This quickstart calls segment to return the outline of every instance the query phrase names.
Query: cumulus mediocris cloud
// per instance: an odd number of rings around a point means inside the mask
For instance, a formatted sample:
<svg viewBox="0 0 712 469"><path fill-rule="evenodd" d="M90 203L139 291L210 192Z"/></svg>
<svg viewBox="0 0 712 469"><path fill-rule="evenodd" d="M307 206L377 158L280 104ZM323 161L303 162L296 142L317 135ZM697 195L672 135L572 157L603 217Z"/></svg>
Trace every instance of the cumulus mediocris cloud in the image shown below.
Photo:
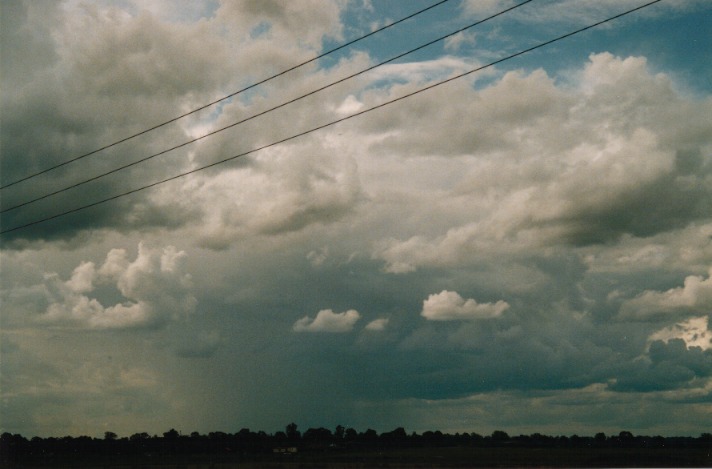
<svg viewBox="0 0 712 469"><path fill-rule="evenodd" d="M501 315L510 306L507 302L500 300L495 303L479 303L473 299L466 300L455 291L450 291L444 290L437 294L431 294L423 303L422 316L429 320L436 321L467 321L471 320L495 318Z"/></svg>
<svg viewBox="0 0 712 469"><path fill-rule="evenodd" d="M352 330L355 324L361 317L357 311L352 309L341 313L336 313L330 309L319 310L315 318L305 316L294 323L293 330L297 332L318 332L339 333L348 332Z"/></svg>
<svg viewBox="0 0 712 469"><path fill-rule="evenodd" d="M73 272L70 280L62 281L57 274L52 273L45 276L45 286L50 304L40 319L44 323L94 329L113 329L161 326L170 320L192 312L197 304L192 291L193 283L190 275L184 271L186 253L171 246L160 249L139 243L137 258L131 262L125 249L113 249L108 253L104 262L98 269L93 262L82 262ZM100 300L89 296L97 287L104 285L116 288L124 300L111 306L104 306Z"/></svg>
<svg viewBox="0 0 712 469"><path fill-rule="evenodd" d="M670 289L662 292L651 290L647 290L632 299L623 302L620 311L621 318L635 318L640 319L651 318L667 314L675 314L695 312L700 313L709 311L712 307L712 270L711 268L706 279L702 276L695 275L686 277L683 286Z"/></svg>

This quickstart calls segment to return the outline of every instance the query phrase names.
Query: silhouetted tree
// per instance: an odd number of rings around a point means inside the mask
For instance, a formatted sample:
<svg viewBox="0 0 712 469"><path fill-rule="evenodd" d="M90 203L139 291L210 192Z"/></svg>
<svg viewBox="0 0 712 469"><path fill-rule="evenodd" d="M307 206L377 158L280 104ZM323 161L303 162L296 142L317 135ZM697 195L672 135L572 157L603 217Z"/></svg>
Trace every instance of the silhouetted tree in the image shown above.
<svg viewBox="0 0 712 469"><path fill-rule="evenodd" d="M300 432L298 431L298 427L296 423L292 422L286 426L285 432L287 436L288 440L289 440L294 443L296 443L300 440L301 436Z"/></svg>
<svg viewBox="0 0 712 469"><path fill-rule="evenodd" d="M345 430L344 437L345 441L353 441L357 439L358 438L358 434L356 430L350 427Z"/></svg>
<svg viewBox="0 0 712 469"><path fill-rule="evenodd" d="M310 446L313 448L321 447L320 448L328 447L331 443L333 438L331 431L325 428L322 427L318 428L309 428L302 436L302 442L306 445Z"/></svg>
<svg viewBox="0 0 712 469"><path fill-rule="evenodd" d="M354 451L363 450L367 452L377 449L385 455L388 448L425 447L506 446L515 448L548 448L543 454L561 448L578 448L577 453L596 458L603 464L613 457L624 457L620 461L609 460L613 463L645 465L657 454L643 451L652 448L665 448L664 464L672 466L682 462L686 467L695 464L709 466L709 452L712 448L712 433L703 433L698 437L635 436L630 432L624 431L609 437L602 433L592 436L548 436L537 433L510 437L506 432L499 430L484 438L476 433L449 434L438 431L427 431L420 435L415 432L408 435L402 427L379 435L371 428L360 434L352 428L337 427L334 433L323 427L307 429L303 435L298 432L296 424L289 424L286 429L294 440L290 441L286 430L270 435L262 431L256 433L244 428L237 433L212 432L204 436L194 431L188 436L182 436L174 429L153 438L144 432L121 438L112 432L106 432L103 439L85 436L73 437L26 438L5 432L0 437L0 467L104 467L108 465L126 467L138 464L148 455L171 465L190 455L196 455L196 461L208 454L214 462L265 461L264 455L276 446L297 445L296 438L301 449L328 451L335 450L333 442L340 443Z"/></svg>
<svg viewBox="0 0 712 469"><path fill-rule="evenodd" d="M337 425L334 432L334 438L339 442L343 440L345 435L345 429L346 428L341 425Z"/></svg>
<svg viewBox="0 0 712 469"><path fill-rule="evenodd" d="M392 447L399 447L406 446L408 441L408 435L403 427L398 427L390 432L386 432L381 434L379 440L387 446Z"/></svg>
<svg viewBox="0 0 712 469"><path fill-rule="evenodd" d="M366 431L359 435L359 440L367 444L372 444L378 441L378 433L374 430L369 428Z"/></svg>
<svg viewBox="0 0 712 469"><path fill-rule="evenodd" d="M422 435L421 439L423 446L433 447L442 446L444 442L443 434L439 431L425 431Z"/></svg>
<svg viewBox="0 0 712 469"><path fill-rule="evenodd" d="M149 434L145 432L141 432L143 433L136 433L130 436L129 439L130 441L137 442L147 440L150 438Z"/></svg>
<svg viewBox="0 0 712 469"><path fill-rule="evenodd" d="M627 447L632 446L633 446L634 442L635 442L633 434L629 431L621 431L618 436L617 439L619 445Z"/></svg>

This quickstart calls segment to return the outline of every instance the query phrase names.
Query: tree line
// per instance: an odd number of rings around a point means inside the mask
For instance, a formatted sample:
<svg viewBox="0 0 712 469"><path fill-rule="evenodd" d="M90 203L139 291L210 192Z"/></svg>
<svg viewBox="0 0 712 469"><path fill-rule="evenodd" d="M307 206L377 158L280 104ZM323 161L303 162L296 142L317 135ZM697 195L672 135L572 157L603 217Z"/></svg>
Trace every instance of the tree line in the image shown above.
<svg viewBox="0 0 712 469"><path fill-rule="evenodd" d="M39 437L26 438L19 434L3 433L0 437L0 462L10 465L26 462L43 463L78 461L124 460L154 458L161 459L167 456L206 455L229 460L274 453L333 452L344 451L357 452L403 448L489 447L534 448L706 448L712 449L712 433L704 433L697 437L636 436L626 430L612 436L600 432L592 436L551 436L538 433L513 436L499 429L488 435L467 432L450 434L439 431L407 432L402 427L386 432L379 433L372 429L361 432L339 425L333 430L321 427L300 431L295 423L290 423L284 430L270 434L245 428L235 433L213 432L206 434L195 432L186 435L172 428L158 436L144 432L122 437L108 430L101 439L87 436Z"/></svg>

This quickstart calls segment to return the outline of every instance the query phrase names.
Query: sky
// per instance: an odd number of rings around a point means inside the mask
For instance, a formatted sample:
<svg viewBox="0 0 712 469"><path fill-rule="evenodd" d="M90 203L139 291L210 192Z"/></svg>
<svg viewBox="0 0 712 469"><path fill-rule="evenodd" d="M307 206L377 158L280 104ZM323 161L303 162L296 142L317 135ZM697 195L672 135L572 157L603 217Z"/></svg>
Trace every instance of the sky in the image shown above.
<svg viewBox="0 0 712 469"><path fill-rule="evenodd" d="M303 133L478 68L642 4L644 0L538 0L259 117L251 117L458 30L515 4L508 0L451 0L418 16L166 126L15 184L18 180L108 145L247 87L428 6L435 1L320 0L280 1L97 0L31 1L3 0L0 30L1 115L0 320L0 431L32 436L160 434L172 428L184 432L279 431L292 421L302 430L312 427L454 432L592 435L597 432L696 436L712 427L712 11L709 2L666 0L596 28L314 132ZM105 176L100 175L245 119L242 124ZM53 217L238 155L242 156L126 196Z"/></svg>

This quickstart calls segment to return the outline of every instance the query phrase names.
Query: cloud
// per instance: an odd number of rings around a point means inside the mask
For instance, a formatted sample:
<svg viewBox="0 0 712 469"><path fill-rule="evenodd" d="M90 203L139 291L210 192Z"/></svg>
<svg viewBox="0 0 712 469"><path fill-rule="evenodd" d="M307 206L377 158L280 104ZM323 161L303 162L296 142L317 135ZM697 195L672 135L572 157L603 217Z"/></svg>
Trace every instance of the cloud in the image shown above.
<svg viewBox="0 0 712 469"><path fill-rule="evenodd" d="M171 246L161 249L151 248L140 242L137 257L134 261L129 261L125 249L114 249L109 252L103 265L98 270L92 262L83 262L74 270L70 279L64 282L55 274L46 274L45 285L50 303L41 319L44 323L94 329L118 329L162 326L168 321L192 312L197 304L192 292L192 279L184 270L186 253ZM106 307L96 298L92 298L87 295L95 291L98 283L116 288L125 301Z"/></svg>
<svg viewBox="0 0 712 469"><path fill-rule="evenodd" d="M500 300L495 303L485 303L479 304L473 299L463 299L457 292L444 290L438 294L431 294L423 303L422 316L429 320L438 321L469 320L486 319L498 317L509 308L509 304L504 301Z"/></svg>
<svg viewBox="0 0 712 469"><path fill-rule="evenodd" d="M352 330L355 324L360 318L360 314L355 310L350 310L340 313L335 313L330 309L326 309L318 312L314 319L308 316L306 316L294 323L293 330L297 332L318 332L339 333L348 332Z"/></svg>
<svg viewBox="0 0 712 469"><path fill-rule="evenodd" d="M199 231L200 244L211 249L225 249L243 237L258 235L277 236L301 231L316 226L333 224L349 217L364 199L355 161L350 154L332 155L327 147L317 144L304 143L295 147L275 150L252 167L241 170L224 172L207 180L195 196L206 211L206 218ZM311 153L310 158L294 158L293 151ZM236 183L242 188L238 192L234 190ZM322 256L325 261L328 251L323 251Z"/></svg>
<svg viewBox="0 0 712 469"><path fill-rule="evenodd" d="M256 24L268 24L268 33L269 43L277 43L292 46L299 44L314 49L319 49L322 39L340 39L342 24L339 19L343 4L335 1L325 2L318 0L308 0L294 3L268 2L263 2L252 0L241 0L233 2L223 2L217 12L218 18L226 24L239 31L252 28Z"/></svg>
<svg viewBox="0 0 712 469"><path fill-rule="evenodd" d="M211 0L206 2L196 2L188 0L169 1L163 0L142 1L130 0L133 10L138 11L145 9L153 15L158 17L165 21L186 24L197 21L203 18L210 18L215 13L218 3Z"/></svg>
<svg viewBox="0 0 712 469"><path fill-rule="evenodd" d="M343 102L336 110L337 114L345 116L349 115L354 114L359 111L363 108L363 103L359 102L357 98L350 94Z"/></svg>
<svg viewBox="0 0 712 469"><path fill-rule="evenodd" d="M374 83L387 82L401 82L405 81L409 83L409 87L412 88L412 84L422 84L441 80L464 72L472 69L480 64L453 56L446 56L435 60L416 62L408 62L404 63L388 64L377 68L369 77Z"/></svg>
<svg viewBox="0 0 712 469"><path fill-rule="evenodd" d="M200 332L197 336L192 335L183 343L178 345L176 349L176 355L185 358L196 358L205 359L214 356L217 351L220 347L223 341L222 337L218 331L213 330L209 332L205 331Z"/></svg>
<svg viewBox="0 0 712 469"><path fill-rule="evenodd" d="M94 264L90 262L82 262L73 272L70 280L66 282L66 285L70 291L77 293L84 293L92 291L94 287L93 283L96 276L96 272Z"/></svg>
<svg viewBox="0 0 712 469"><path fill-rule="evenodd" d="M510 72L484 90L473 92L455 84L458 92L472 96L470 102L449 98L445 90L438 90L403 104L403 114L410 116L405 129L374 116L382 132L396 131L399 138L385 138L371 146L378 152L404 154L404 161L389 174L383 166L384 176L394 178L397 170L417 174L429 165L428 181L408 178L430 187L432 192L422 198L405 187L395 186L388 195L401 197L409 213L408 222L374 244L373 255L385 261L386 272L405 273L428 267L471 266L495 256L513 256L554 245L581 247L618 241L624 237L651 237L706 220L705 206L712 200L711 186L706 182L712 171L704 156L712 128L703 115L712 111L710 100L692 101L675 90L668 75L651 73L644 57L620 58L608 53L590 55L588 63L565 86L557 84L542 69L528 74ZM453 104L436 115L421 113L424 108L444 100ZM434 162L447 163L449 171L435 169ZM407 160L415 155L423 155L420 162Z"/></svg>
<svg viewBox="0 0 712 469"><path fill-rule="evenodd" d="M3 141L2 180L4 184L145 129L263 78L275 70L284 70L303 59L312 58L324 38L337 39L341 33L340 10L345 6L339 2L301 2L297 5L259 5L248 1L223 3L215 10L209 5L185 9L154 2L147 7L140 2L134 6L69 2L43 9L27 2L13 2L3 14L3 43L11 54L2 54L3 85L18 92L3 97L3 115L13 116L3 121L0 137ZM148 162L26 207L20 210L2 214L2 227L14 227L174 175L196 167L197 163L211 162L251 148L255 142L263 143L285 126L264 125L264 118L259 131L246 129L236 150L234 139L211 138L211 143L179 149ZM65 217L5 236L6 245L44 239L71 240L90 230L177 229L201 220L203 210L186 199L175 199L176 185L169 189L159 188L97 206L74 217ZM224 112L229 117L245 117L245 104L237 100L209 113L195 115L151 134L151 139L133 140L81 161L81 171L53 172L51 181L36 185L23 183L2 194L5 208L187 141L196 127L210 128ZM277 87L276 98L311 85L313 77L293 73L290 82ZM262 21L269 25L269 35L257 41L248 32ZM75 33L82 30L81 41Z"/></svg>
<svg viewBox="0 0 712 469"><path fill-rule="evenodd" d="M139 340L126 348L125 353L133 354L132 359L124 361L112 346L114 340L110 334L88 334L84 332L64 337L56 331L36 330L22 338L22 345L18 351L9 354L3 347L3 401L0 405L3 412L2 430L15 429L25 435L100 435L104 431L117 427L127 434L137 426L147 429L159 414L175 407L170 389L166 389L162 371L152 362L156 351L142 347ZM89 349L88 345L95 340L98 347ZM3 336L4 345L8 336Z"/></svg>
<svg viewBox="0 0 712 469"><path fill-rule="evenodd" d="M647 290L632 299L623 302L620 309L621 318L634 319L643 319L668 314L687 312L708 312L712 307L712 269L709 270L707 279L701 276L689 276L685 278L683 286L670 289L663 292Z"/></svg>
<svg viewBox="0 0 712 469"><path fill-rule="evenodd" d="M48 39L40 44L25 37L22 31L10 36L9 47L22 57L44 57L33 66L34 74L3 74L3 84L19 91L3 100L3 111L14 115L1 128L3 142L3 183L34 173L153 125L182 112L181 107L193 97L201 101L213 95L214 88L230 80L230 72L219 71L212 66L225 49L196 24L178 27L166 25L147 13L133 16L116 8L65 2L55 9L40 8L25 2L14 2L14 13L23 17L28 31ZM123 230L146 226L180 226L197 215L192 208L174 200L164 203L154 200L151 194L142 194L131 201L121 200L99 206L71 220L67 217L7 236L28 239L70 239L79 236L85 228L107 228ZM185 133L173 126L149 142L129 142L82 161L80 171L75 164L69 172L56 172L16 186L3 194L3 206L11 206L61 188L185 140ZM165 175L165 159L161 168L147 164L77 188L2 216L4 227L20 225L114 195ZM172 171L187 167L183 152L174 152L170 154ZM196 64L209 73L194 74ZM3 70L17 68L7 66L3 53ZM76 34L78 30L84 31L80 41ZM204 47L209 47L212 54L204 54ZM47 53L39 53L40 46Z"/></svg>
<svg viewBox="0 0 712 469"><path fill-rule="evenodd" d="M451 51L456 51L464 45L474 45L476 42L476 34L472 32L460 32L455 35L450 37L445 40L444 46L446 50Z"/></svg>
<svg viewBox="0 0 712 469"><path fill-rule="evenodd" d="M463 7L467 14L490 14L511 6L515 3L511 0L468 0L463 3Z"/></svg>
<svg viewBox="0 0 712 469"><path fill-rule="evenodd" d="M365 326L364 330L375 331L381 331L385 330L389 322L389 318L380 318L370 322Z"/></svg>
<svg viewBox="0 0 712 469"><path fill-rule="evenodd" d="M662 341L666 343L673 339L682 339L688 348L693 347L698 347L704 350L712 348L712 334L708 328L709 316L701 316L699 317L693 317L657 331L649 336L649 342Z"/></svg>
<svg viewBox="0 0 712 469"><path fill-rule="evenodd" d="M636 391L646 392L691 387L705 387L706 379L712 376L712 350L694 346L688 348L684 339L674 338L667 341L657 340L650 343L648 354L634 361L627 363L620 367L618 375L610 384L610 389L627 392Z"/></svg>
<svg viewBox="0 0 712 469"><path fill-rule="evenodd" d="M323 247L318 250L313 250L308 253L306 257L310 263L314 267L318 267L323 265L328 258L329 252L328 247Z"/></svg>

